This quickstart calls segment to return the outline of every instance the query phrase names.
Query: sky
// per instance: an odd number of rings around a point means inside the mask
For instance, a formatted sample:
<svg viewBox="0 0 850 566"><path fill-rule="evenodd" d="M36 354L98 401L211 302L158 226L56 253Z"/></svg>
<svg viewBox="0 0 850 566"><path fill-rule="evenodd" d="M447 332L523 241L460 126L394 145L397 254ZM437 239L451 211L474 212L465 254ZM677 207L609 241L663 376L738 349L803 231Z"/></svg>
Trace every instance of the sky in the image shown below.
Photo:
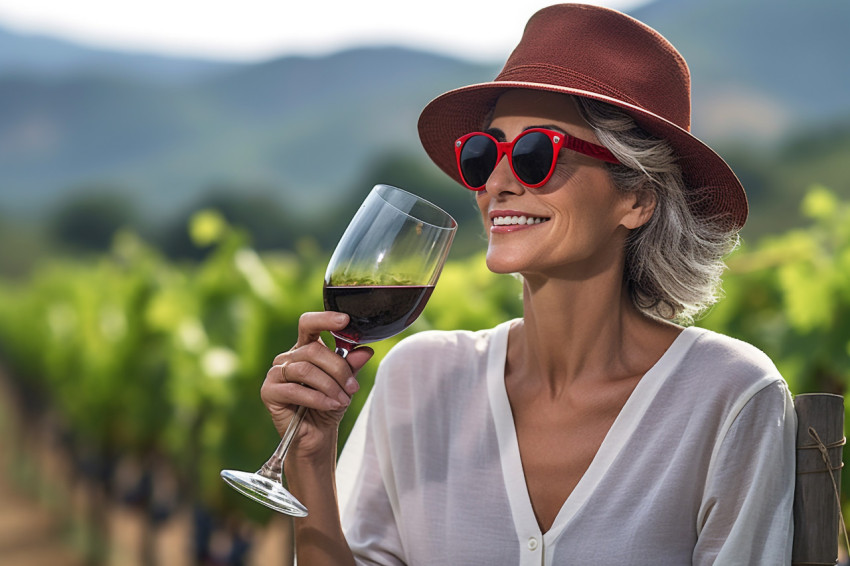
<svg viewBox="0 0 850 566"><path fill-rule="evenodd" d="M503 59L518 41L525 23L531 14L554 1L524 0L505 2L498 0L425 0L415 3L397 0L235 0L220 2L206 0L0 0L0 26L19 32L51 35L97 47L239 61L256 61L282 55L319 55L354 46L394 44L426 49L480 61ZM649 0L585 0L585 2L622 10L645 4Z"/></svg>

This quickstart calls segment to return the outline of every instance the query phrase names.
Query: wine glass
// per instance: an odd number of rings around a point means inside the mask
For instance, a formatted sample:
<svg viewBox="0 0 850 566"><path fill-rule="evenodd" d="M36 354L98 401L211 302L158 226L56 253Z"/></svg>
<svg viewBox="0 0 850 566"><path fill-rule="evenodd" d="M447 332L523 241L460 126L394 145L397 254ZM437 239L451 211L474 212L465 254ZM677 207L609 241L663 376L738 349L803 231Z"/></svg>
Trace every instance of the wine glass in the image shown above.
<svg viewBox="0 0 850 566"><path fill-rule="evenodd" d="M324 283L324 310L347 313L351 320L342 331L332 332L336 343L335 352L343 358L357 345L378 341L402 332L420 315L430 297L446 259L458 224L451 216L433 204L413 194L388 185L376 185L365 199L338 243L327 268ZM223 469L221 476L230 485L243 494L268 507L285 514L302 517L309 511L282 486L283 461L306 411L306 407L300 406L291 420L276 451L260 470L254 473Z"/></svg>

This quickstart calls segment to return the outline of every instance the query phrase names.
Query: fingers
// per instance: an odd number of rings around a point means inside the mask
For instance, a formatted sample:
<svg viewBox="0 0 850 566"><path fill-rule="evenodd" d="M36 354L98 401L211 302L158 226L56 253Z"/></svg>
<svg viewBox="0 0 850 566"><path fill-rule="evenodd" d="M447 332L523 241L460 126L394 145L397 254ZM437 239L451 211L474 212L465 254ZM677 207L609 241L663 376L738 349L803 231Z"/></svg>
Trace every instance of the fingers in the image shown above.
<svg viewBox="0 0 850 566"><path fill-rule="evenodd" d="M337 355L330 352L321 341L320 334L324 331L343 330L350 320L347 314L328 311L303 313L299 319L298 338L296 344L289 352L278 355L274 361L275 365L282 364L286 360L296 361L301 356L291 356L290 353L298 349L311 346L318 343L321 347L317 349L303 350L309 360L326 373L334 377L339 385L351 396L360 388L354 376L375 352L370 348L359 348L352 351L354 358L349 357L346 363ZM306 379L300 383L312 386L310 379Z"/></svg>
<svg viewBox="0 0 850 566"><path fill-rule="evenodd" d="M350 395L356 391L348 381L353 378L353 371L346 361L318 342L313 342L286 354L286 358L276 372L274 366L266 377L282 386L282 391L291 397L290 403L302 405L317 409L334 410L347 406L350 401ZM346 390L346 385L353 390L350 392ZM284 367L286 380L284 381Z"/></svg>
<svg viewBox="0 0 850 566"><path fill-rule="evenodd" d="M301 405L322 411L333 411L346 408L350 403L351 395L333 378L306 363L300 362L275 366L270 369L261 390L261 398L272 413L276 413L283 408L291 408L295 405ZM285 368L287 381L283 381L282 373Z"/></svg>
<svg viewBox="0 0 850 566"><path fill-rule="evenodd" d="M261 396L265 404L273 413L293 405L300 405L319 410L338 410L349 406L351 396L360 389L354 376L373 355L372 349L364 347L353 350L346 360L326 347L320 340L321 332L327 330L341 330L348 323L348 316L340 313L326 312L315 312L302 315L299 321L299 338L294 348L275 357L273 366L269 369L261 391Z"/></svg>
<svg viewBox="0 0 850 566"><path fill-rule="evenodd" d="M369 347L364 346L355 349L351 351L345 361L347 362L355 376L364 365L371 359L375 352Z"/></svg>
<svg viewBox="0 0 850 566"><path fill-rule="evenodd" d="M298 338L296 347L319 341L321 332L325 331L342 330L348 324L349 318L346 314L327 311L320 312L310 312L302 314L299 319L298 330Z"/></svg>

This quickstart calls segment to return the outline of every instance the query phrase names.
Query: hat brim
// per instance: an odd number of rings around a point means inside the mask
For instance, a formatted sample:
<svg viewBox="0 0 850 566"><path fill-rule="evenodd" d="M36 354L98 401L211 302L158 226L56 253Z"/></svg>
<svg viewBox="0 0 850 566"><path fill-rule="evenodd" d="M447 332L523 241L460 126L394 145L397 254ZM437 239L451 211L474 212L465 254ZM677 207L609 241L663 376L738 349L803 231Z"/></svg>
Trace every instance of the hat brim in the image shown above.
<svg viewBox="0 0 850 566"><path fill-rule="evenodd" d="M589 98L614 105L627 111L647 133L670 142L676 154L681 167L687 191L686 196L689 206L696 216L708 219L730 229L740 229L745 223L748 213L747 197L739 180L727 163L707 145L686 130L659 116L627 102L589 91L538 83L507 81L495 81L466 86L447 92L431 101L422 111L418 124L420 140L427 153L437 166L460 184L453 143L464 134L480 129L499 96L508 90L521 89L539 90Z"/></svg>

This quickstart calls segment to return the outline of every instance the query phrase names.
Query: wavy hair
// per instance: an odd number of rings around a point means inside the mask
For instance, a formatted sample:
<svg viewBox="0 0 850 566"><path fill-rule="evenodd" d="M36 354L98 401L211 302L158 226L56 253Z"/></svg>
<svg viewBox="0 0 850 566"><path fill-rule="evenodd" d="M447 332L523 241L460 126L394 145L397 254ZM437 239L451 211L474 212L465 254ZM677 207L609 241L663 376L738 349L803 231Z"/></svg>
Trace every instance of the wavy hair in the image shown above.
<svg viewBox="0 0 850 566"><path fill-rule="evenodd" d="M717 301L720 295L721 274L725 269L724 257L738 246L738 233L711 219L694 216L687 204L686 191L698 192L702 187L686 187L672 147L667 142L647 135L624 110L606 103L576 96L575 100L582 116L592 127L601 143L619 159L620 164L605 164L618 190L630 192L648 190L655 196L656 205L653 215L647 223L631 232L627 241L624 275L632 301L643 312L652 316L689 324Z"/></svg>

